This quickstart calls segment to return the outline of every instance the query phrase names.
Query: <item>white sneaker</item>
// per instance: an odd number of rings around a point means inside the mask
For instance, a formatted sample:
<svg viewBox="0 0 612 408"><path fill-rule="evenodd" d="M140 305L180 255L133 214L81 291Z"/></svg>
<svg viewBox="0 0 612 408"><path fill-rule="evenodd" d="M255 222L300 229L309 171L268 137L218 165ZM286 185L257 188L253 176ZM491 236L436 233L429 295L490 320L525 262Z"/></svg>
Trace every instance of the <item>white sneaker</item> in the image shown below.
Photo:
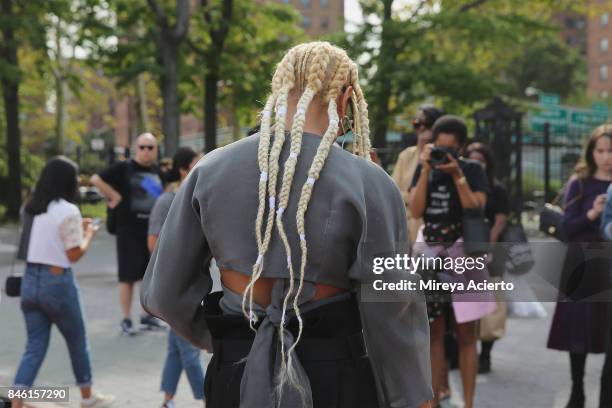
<svg viewBox="0 0 612 408"><path fill-rule="evenodd" d="M90 400L92 402L87 403L83 401L81 404L81 408L103 408L112 406L115 400L115 396L110 395L106 395L95 393Z"/></svg>

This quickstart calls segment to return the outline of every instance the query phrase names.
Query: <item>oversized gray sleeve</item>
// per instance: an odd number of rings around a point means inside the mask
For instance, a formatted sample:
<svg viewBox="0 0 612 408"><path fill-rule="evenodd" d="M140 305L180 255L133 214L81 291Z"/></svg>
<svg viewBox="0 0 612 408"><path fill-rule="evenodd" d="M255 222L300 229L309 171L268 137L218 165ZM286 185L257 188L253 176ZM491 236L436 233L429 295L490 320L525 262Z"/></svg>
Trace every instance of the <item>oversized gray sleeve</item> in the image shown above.
<svg viewBox="0 0 612 408"><path fill-rule="evenodd" d="M200 348L210 348L210 336L204 318L201 304L212 288L212 281L209 271L211 253L203 231L205 206L198 191L202 182L197 171L193 171L191 175L184 181L172 204L158 240L156 248L153 252L144 277L141 292L141 303L145 310L167 322L176 332Z"/></svg>
<svg viewBox="0 0 612 408"><path fill-rule="evenodd" d="M429 327L424 297L418 288L419 275L412 275L402 267L389 269L380 274L373 273L373 258L410 255L406 217L403 202L399 191L396 186L388 187L385 182L373 187L374 191L366 196L365 210L361 218L362 233L357 258L350 270L350 276L356 281L360 300L359 305L366 344L376 381L379 403L381 408L414 408L433 398L431 379ZM410 281L417 285L415 290L394 291L392 290L380 291L374 289L374 281L393 282Z"/></svg>

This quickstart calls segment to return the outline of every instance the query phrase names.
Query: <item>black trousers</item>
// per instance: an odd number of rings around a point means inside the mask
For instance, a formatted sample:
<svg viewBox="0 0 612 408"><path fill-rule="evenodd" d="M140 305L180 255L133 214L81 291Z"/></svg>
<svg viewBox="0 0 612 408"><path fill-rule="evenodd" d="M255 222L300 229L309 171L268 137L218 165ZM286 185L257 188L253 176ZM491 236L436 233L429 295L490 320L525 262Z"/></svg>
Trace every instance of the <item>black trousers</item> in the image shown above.
<svg viewBox="0 0 612 408"><path fill-rule="evenodd" d="M324 305L318 308L302 313L304 327L301 339L296 347L296 353L310 381L314 408L378 408L374 377L363 339L358 307L354 297L346 300ZM245 363L235 363L247 356L255 335L243 316L222 315L217 303L221 296L219 292L208 296L205 304L206 318L213 337L213 356L206 371L205 386L206 403L208 408L238 408L240 400L240 385ZM287 326L296 335L298 327L296 319L292 319Z"/></svg>
<svg viewBox="0 0 612 408"><path fill-rule="evenodd" d="M600 408L612 408L612 303L609 303L608 308L608 332L607 345L603 370L601 377Z"/></svg>

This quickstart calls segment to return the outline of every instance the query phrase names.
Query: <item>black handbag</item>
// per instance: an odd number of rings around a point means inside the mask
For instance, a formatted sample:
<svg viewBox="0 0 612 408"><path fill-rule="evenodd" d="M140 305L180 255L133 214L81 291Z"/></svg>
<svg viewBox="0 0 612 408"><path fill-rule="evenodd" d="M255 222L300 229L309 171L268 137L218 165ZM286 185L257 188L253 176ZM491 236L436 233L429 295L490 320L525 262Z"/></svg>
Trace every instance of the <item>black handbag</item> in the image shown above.
<svg viewBox="0 0 612 408"><path fill-rule="evenodd" d="M20 276L12 275L7 278L5 284L5 292L8 297L19 297L21 290L21 285L22 277Z"/></svg>
<svg viewBox="0 0 612 408"><path fill-rule="evenodd" d="M546 203L540 212L540 217L539 230L552 237L562 242L567 242L568 238L565 230L563 227L563 217L565 208L575 203L582 198L583 192L583 185L582 181L579 181L580 190L580 194L579 194L571 200L563 205L563 207L559 206L558 203L563 195L565 188L563 189L551 203Z"/></svg>
<svg viewBox="0 0 612 408"><path fill-rule="evenodd" d="M531 270L535 264L534 256L526 234L522 224L508 224L500 236L499 241L502 245L503 250L501 255L504 259L504 270L507 272L517 276L525 274Z"/></svg>
<svg viewBox="0 0 612 408"><path fill-rule="evenodd" d="M477 255L489 252L491 248L490 241L490 224L484 215L483 211L478 208L473 209L463 209L463 230L464 252L469 255Z"/></svg>
<svg viewBox="0 0 612 408"><path fill-rule="evenodd" d="M20 297L21 289L22 276L18 275L14 273L14 265L16 260L20 260L27 261L27 255L31 232L34 217L25 211L22 214L22 228L19 240L18 249L11 265L11 274L6 278L5 285L5 292L8 297Z"/></svg>

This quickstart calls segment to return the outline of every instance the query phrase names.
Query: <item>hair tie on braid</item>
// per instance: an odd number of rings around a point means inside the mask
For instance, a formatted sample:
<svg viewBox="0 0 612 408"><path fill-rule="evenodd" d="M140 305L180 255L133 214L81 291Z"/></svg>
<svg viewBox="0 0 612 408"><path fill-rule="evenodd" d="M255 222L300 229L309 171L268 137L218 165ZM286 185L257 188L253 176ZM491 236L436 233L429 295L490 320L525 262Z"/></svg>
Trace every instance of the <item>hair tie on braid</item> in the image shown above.
<svg viewBox="0 0 612 408"><path fill-rule="evenodd" d="M298 155L299 154L295 152L291 152L290 151L289 158L296 159L297 159Z"/></svg>
<svg viewBox="0 0 612 408"><path fill-rule="evenodd" d="M306 181L306 184L313 185L314 185L315 181L315 178L313 177L308 177Z"/></svg>
<svg viewBox="0 0 612 408"><path fill-rule="evenodd" d="M280 116L285 116L287 111L287 110L286 106L282 105L284 106L280 106L277 110L277 115Z"/></svg>
<svg viewBox="0 0 612 408"><path fill-rule="evenodd" d="M280 217L282 216L285 210L285 208L281 207L279 208L278 208L277 212L277 216Z"/></svg>
<svg viewBox="0 0 612 408"><path fill-rule="evenodd" d="M266 182L268 179L268 173L266 171L262 171L260 174L260 181L262 182Z"/></svg>
<svg viewBox="0 0 612 408"><path fill-rule="evenodd" d="M258 317L251 309L249 312L249 320L250 324L254 324L258 322Z"/></svg>
<svg viewBox="0 0 612 408"><path fill-rule="evenodd" d="M299 234L300 240L302 241L306 241L306 237L305 234Z"/></svg>
<svg viewBox="0 0 612 408"><path fill-rule="evenodd" d="M256 265L260 265L263 259L263 254L261 253L259 253L255 263Z"/></svg>
<svg viewBox="0 0 612 408"><path fill-rule="evenodd" d="M269 110L265 110L264 112L263 110L262 117L267 119L270 118L271 118L272 112Z"/></svg>
<svg viewBox="0 0 612 408"><path fill-rule="evenodd" d="M291 255L288 255L287 258L287 264L289 268L292 264L291 259Z"/></svg>
<svg viewBox="0 0 612 408"><path fill-rule="evenodd" d="M329 123L331 127L332 126L337 126L339 123L338 119L334 118L332 119L331 119Z"/></svg>
<svg viewBox="0 0 612 408"><path fill-rule="evenodd" d="M275 196L271 196L270 198L269 196L269 206L272 210L273 208L274 210L275 206L276 201Z"/></svg>

